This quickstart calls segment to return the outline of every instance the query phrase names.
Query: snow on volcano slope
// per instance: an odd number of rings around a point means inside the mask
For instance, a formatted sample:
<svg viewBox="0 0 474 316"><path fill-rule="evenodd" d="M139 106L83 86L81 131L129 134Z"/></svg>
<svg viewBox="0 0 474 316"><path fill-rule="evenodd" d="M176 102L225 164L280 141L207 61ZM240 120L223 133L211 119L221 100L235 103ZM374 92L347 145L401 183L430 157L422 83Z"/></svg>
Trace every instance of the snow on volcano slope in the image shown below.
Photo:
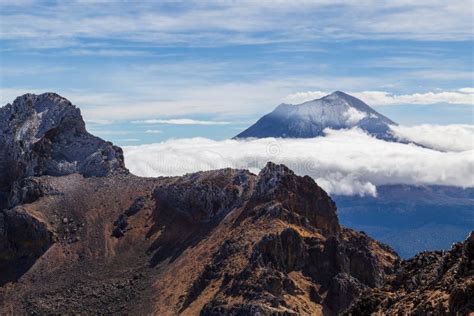
<svg viewBox="0 0 474 316"><path fill-rule="evenodd" d="M324 135L324 128L339 129L357 127L378 138L388 140L395 140L391 133L390 126L397 124L373 109L362 101L343 92L337 91L322 98L306 102L298 105L284 104L279 105L274 111L264 116L253 125L234 138L259 138L270 137L293 138L310 138Z"/></svg>

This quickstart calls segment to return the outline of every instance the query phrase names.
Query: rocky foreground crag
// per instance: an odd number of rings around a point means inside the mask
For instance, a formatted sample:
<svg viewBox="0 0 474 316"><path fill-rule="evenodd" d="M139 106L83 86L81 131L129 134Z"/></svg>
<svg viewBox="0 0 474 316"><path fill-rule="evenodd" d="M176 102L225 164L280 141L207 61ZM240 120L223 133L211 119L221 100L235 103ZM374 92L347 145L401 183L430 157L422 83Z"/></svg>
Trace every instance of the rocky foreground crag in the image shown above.
<svg viewBox="0 0 474 316"><path fill-rule="evenodd" d="M87 133L78 109L64 99L54 94L26 95L0 110L0 128L4 148L8 148L8 159L2 159L3 174L8 173L8 181L3 178L4 206L0 213L0 314L112 314L203 315L333 315L349 311L354 314L385 313L423 310L426 299L417 303L407 297L421 295L432 288L420 286L432 269L422 260L419 266L403 261L388 247L361 233L339 226L335 202L309 177L300 177L284 166L268 163L258 175L242 170L225 169L164 178L139 178L126 171L120 149ZM446 253L436 255L446 262L434 278L446 281L439 286L443 291L430 293L429 299L439 298L439 312L465 312L471 308L473 242L471 238L448 258Z"/></svg>
<svg viewBox="0 0 474 316"><path fill-rule="evenodd" d="M416 315L441 315L454 314L467 315L474 312L474 233L473 231L464 242L454 244L450 251L423 252L408 260L402 262L401 266L396 273L389 277L383 287L370 289L351 307L347 314L352 315L383 314L401 315L408 313Z"/></svg>
<svg viewBox="0 0 474 316"><path fill-rule="evenodd" d="M114 171L126 171L123 160L123 154L121 148L92 135L87 132L79 110L66 99L54 93L46 93L41 95L27 94L15 99L13 103L0 108L0 207L6 207L7 195L15 181L32 176L52 175L59 176L76 173L86 176L105 176Z"/></svg>

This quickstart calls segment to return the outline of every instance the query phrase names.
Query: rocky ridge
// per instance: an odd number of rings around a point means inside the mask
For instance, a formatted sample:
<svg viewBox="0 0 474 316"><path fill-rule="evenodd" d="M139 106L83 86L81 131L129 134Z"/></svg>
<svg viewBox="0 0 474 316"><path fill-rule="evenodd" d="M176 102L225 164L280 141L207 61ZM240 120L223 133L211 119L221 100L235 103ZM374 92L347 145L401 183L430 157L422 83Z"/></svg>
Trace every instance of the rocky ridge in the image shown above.
<svg viewBox="0 0 474 316"><path fill-rule="evenodd" d="M227 169L172 178L145 179L123 174L87 178L76 174L59 177L44 176L27 179L42 193L27 198L17 197L18 205L4 212L6 232L1 239L5 248L12 249L2 259L3 266L13 270L23 264L23 269L7 274L0 292L5 312L16 310L28 313L49 313L80 312L87 306L86 312L126 312L166 314L213 315L259 311L263 314L281 313L288 314L336 313L349 306L365 289L381 285L386 276L394 272L399 258L390 249L359 233L338 226L334 202L311 180L299 177L283 166L269 163L258 176L243 171ZM289 191L292 185L307 185L306 192L320 202L300 208L304 195ZM11 218L26 218L24 227L12 224ZM119 234L114 233L121 220L126 221ZM106 303L106 299L121 302L117 304ZM14 234L28 231L26 237Z"/></svg>
<svg viewBox="0 0 474 316"><path fill-rule="evenodd" d="M423 314L442 315L452 314L467 315L474 311L474 232L471 232L465 241L454 244L449 251L422 252L410 259L402 261L400 269L386 281L383 287L368 290L351 308L347 314L351 315L388 314L392 315L407 314L419 315Z"/></svg>

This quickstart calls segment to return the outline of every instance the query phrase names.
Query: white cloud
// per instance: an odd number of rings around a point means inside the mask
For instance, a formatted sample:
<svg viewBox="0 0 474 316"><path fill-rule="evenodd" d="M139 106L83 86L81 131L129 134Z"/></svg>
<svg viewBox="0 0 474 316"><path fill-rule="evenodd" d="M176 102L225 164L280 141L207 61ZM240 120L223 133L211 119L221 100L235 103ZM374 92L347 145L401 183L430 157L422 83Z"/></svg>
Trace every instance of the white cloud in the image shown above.
<svg viewBox="0 0 474 316"><path fill-rule="evenodd" d="M99 119L89 119L85 121L87 124L96 125L109 125L114 123L114 121L113 120Z"/></svg>
<svg viewBox="0 0 474 316"><path fill-rule="evenodd" d="M474 105L474 88L463 88L453 91L442 91L407 94L402 94L398 95L383 91L372 91L352 92L348 93L360 99L368 104L375 106L409 104L433 104L442 103L466 105ZM288 95L285 99L287 102L300 103L311 100L316 99L328 94L328 92L316 91L309 91L305 92L300 92Z"/></svg>
<svg viewBox="0 0 474 316"><path fill-rule="evenodd" d="M347 125L348 123L350 127L351 126L356 125L356 124L367 116L366 113L361 112L356 109L351 107L344 113L344 117L346 118Z"/></svg>
<svg viewBox="0 0 474 316"><path fill-rule="evenodd" d="M408 104L433 104L442 103L466 105L474 105L474 94L470 93L455 91L447 91L433 92L419 93L396 95L382 91L365 91L353 93L353 95L372 105L385 105Z"/></svg>
<svg viewBox="0 0 474 316"><path fill-rule="evenodd" d="M95 56L118 57L141 56L153 56L153 53L143 50L138 50L116 49L75 49L70 52L71 55L84 56Z"/></svg>
<svg viewBox="0 0 474 316"><path fill-rule="evenodd" d="M154 134L160 134L164 132L161 130L153 130L149 129L145 131L147 132L145 133Z"/></svg>
<svg viewBox="0 0 474 316"><path fill-rule="evenodd" d="M474 88L472 87L465 87L467 88L462 88L457 91L459 91L463 93L470 94L474 94Z"/></svg>
<svg viewBox="0 0 474 316"><path fill-rule="evenodd" d="M422 124L424 125L410 126L391 126L393 133L402 140L412 141L421 145L443 151L450 151L459 152L471 150L474 150L474 125L436 125Z"/></svg>
<svg viewBox="0 0 474 316"><path fill-rule="evenodd" d="M178 125L226 125L230 124L229 122L221 121L217 121L199 120L189 119L183 118L181 119L156 119L142 120L132 121L132 123L147 124L157 124Z"/></svg>
<svg viewBox="0 0 474 316"><path fill-rule="evenodd" d="M301 175L311 175L327 192L342 194L375 194L376 185L397 183L451 185L466 187L474 187L474 150L458 152L442 152L409 144L391 143L373 138L356 129L352 130L336 131L328 130L326 137L307 139L276 139L272 138L248 140L231 140L217 141L201 138L170 140L155 144L124 147L126 165L133 173L143 176L165 176L180 175L191 172L229 167L249 169L255 173L269 161L285 164Z"/></svg>
<svg viewBox="0 0 474 316"><path fill-rule="evenodd" d="M293 104L299 104L304 102L322 98L328 94L328 92L318 91L308 91L304 92L299 92L288 95L284 100L286 102Z"/></svg>
<svg viewBox="0 0 474 316"><path fill-rule="evenodd" d="M121 73L111 76L110 80L119 86L127 86L127 90L116 89L113 93L99 93L92 91L59 91L59 93L70 99L73 103L80 106L85 118L124 119L139 119L165 116L184 117L197 114L208 114L232 116L253 115L259 116L274 109L295 87L304 86L313 86L316 81L326 89L331 82L336 81L343 86L350 87L355 90L367 86L373 86L380 80L379 78L357 77L309 77L305 76L291 77L279 80L247 80L243 82L231 82L208 84L202 83L201 79L194 81L188 77L188 81L174 77L164 83L158 73L144 73L145 69L140 68L126 73ZM188 70L176 69L177 73L183 71L182 76L189 77ZM212 75L213 71L206 68L200 71ZM130 86L130 82L135 80L141 84L135 86ZM198 66L194 65L188 68L194 69ZM169 68L170 72L175 70ZM162 75L166 77L166 73Z"/></svg>

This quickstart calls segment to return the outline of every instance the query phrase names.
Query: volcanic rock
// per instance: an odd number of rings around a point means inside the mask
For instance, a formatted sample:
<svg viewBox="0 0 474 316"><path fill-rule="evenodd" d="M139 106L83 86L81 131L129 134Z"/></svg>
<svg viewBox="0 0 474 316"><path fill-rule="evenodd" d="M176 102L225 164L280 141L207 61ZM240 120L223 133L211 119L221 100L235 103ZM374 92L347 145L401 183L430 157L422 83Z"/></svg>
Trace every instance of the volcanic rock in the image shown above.
<svg viewBox="0 0 474 316"><path fill-rule="evenodd" d="M3 201L0 206L6 206L5 197L14 182L26 177L46 175L60 176L75 173L79 173L87 177L92 176L105 176L115 171L126 172L122 150L118 147L88 133L79 110L66 99L54 93L45 93L40 95L26 94L15 99L13 103L0 108L0 189L3 193Z"/></svg>
<svg viewBox="0 0 474 316"><path fill-rule="evenodd" d="M347 315L387 314L392 315L403 314L468 315L474 311L474 230L463 243L455 243L449 251L422 252L413 258L402 262L401 267L396 274L389 278L383 287L368 290L348 311Z"/></svg>

